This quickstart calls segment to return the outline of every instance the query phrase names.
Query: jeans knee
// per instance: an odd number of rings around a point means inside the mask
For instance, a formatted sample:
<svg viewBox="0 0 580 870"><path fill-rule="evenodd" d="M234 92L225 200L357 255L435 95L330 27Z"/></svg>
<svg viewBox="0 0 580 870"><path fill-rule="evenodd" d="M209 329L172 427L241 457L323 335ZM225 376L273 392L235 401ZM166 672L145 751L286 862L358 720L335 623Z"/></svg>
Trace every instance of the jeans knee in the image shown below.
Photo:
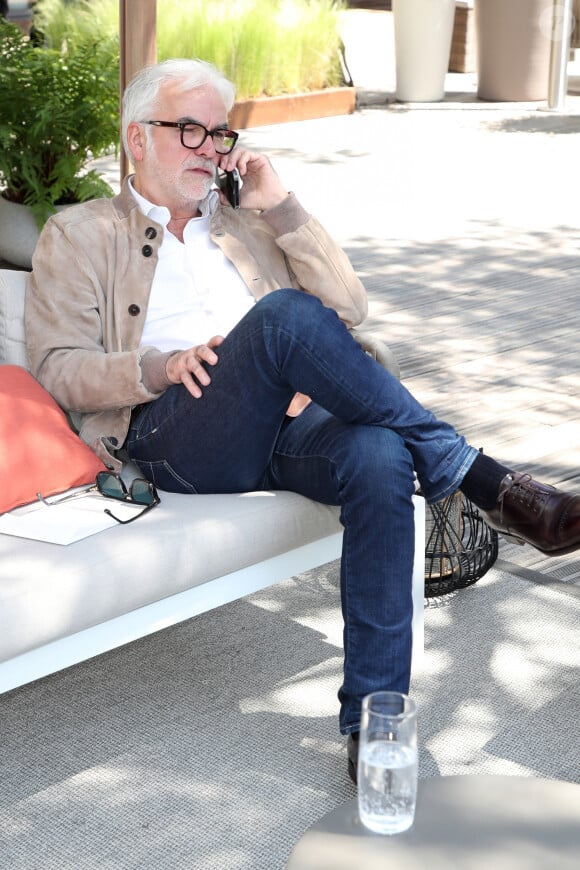
<svg viewBox="0 0 580 870"><path fill-rule="evenodd" d="M323 308L322 304L318 298L303 291L292 288L282 288L267 294L256 303L254 310L265 318L273 317L277 322L294 323L298 320L304 318L311 320L314 310Z"/></svg>
<svg viewBox="0 0 580 870"><path fill-rule="evenodd" d="M391 493L397 492L405 498L409 497L414 491L414 470L411 456L402 438L392 430L376 426L354 426L354 436L350 441L345 470L348 478L363 484L369 497L375 492L380 499L386 486Z"/></svg>

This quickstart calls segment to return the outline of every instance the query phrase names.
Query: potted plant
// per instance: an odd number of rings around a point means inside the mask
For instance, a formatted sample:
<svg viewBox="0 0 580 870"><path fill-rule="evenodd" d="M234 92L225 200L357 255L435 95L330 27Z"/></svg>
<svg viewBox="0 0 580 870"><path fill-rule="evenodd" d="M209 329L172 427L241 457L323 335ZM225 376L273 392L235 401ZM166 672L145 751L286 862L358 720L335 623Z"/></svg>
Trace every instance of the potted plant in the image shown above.
<svg viewBox="0 0 580 870"><path fill-rule="evenodd" d="M57 48L36 45L16 26L0 20L0 256L18 266L29 266L39 227L60 206L114 193L109 186L89 164L94 158L113 152L119 145L118 47L109 38L73 39ZM25 228L14 229L19 216L24 218Z"/></svg>

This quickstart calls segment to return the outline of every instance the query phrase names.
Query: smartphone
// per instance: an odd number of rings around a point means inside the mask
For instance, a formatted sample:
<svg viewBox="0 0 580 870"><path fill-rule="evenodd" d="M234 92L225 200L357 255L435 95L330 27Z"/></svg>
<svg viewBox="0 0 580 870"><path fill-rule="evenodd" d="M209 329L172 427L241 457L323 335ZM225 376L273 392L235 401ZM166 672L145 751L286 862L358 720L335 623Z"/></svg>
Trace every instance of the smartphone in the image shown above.
<svg viewBox="0 0 580 870"><path fill-rule="evenodd" d="M239 209L240 205L240 177L237 169L232 170L219 175L218 183L222 191L225 193L230 204L235 209Z"/></svg>

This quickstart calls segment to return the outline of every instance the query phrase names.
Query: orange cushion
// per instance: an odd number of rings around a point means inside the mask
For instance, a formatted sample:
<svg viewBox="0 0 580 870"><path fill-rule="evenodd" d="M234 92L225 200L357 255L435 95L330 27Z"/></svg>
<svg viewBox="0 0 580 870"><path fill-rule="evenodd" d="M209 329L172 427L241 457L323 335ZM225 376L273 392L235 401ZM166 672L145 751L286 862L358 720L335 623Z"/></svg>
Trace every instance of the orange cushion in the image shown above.
<svg viewBox="0 0 580 870"><path fill-rule="evenodd" d="M96 455L71 429L64 413L46 390L22 366L0 365L0 514L19 506L35 501L39 492L45 497L59 493L73 487L94 482L97 473L106 467Z"/></svg>

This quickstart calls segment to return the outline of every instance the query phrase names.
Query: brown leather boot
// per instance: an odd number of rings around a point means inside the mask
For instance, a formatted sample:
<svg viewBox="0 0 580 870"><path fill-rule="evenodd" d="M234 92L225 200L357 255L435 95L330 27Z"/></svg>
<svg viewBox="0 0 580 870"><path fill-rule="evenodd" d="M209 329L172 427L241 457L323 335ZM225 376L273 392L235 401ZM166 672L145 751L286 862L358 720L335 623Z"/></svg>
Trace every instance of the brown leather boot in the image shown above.
<svg viewBox="0 0 580 870"><path fill-rule="evenodd" d="M519 543L528 543L543 553L554 556L566 554L580 548L580 497L560 491L553 487L536 482L527 474L512 472L502 480L496 506L491 511L482 511L484 519L490 526L506 536L515 538Z"/></svg>

